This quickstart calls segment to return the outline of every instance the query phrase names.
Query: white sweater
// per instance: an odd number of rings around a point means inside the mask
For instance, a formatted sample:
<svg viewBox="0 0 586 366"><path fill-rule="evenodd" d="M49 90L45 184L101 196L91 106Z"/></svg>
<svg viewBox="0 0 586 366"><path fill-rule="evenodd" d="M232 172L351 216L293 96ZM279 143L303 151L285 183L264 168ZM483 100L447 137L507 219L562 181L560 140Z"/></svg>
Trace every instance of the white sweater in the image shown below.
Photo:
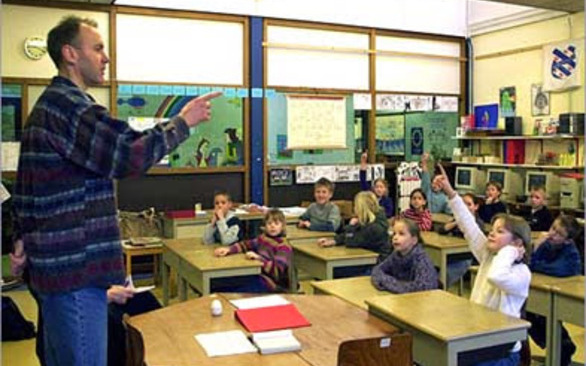
<svg viewBox="0 0 586 366"><path fill-rule="evenodd" d="M531 272L526 264L514 264L518 252L514 247L506 245L495 254L490 252L486 246L487 238L477 225L474 217L465 205L460 196L456 195L449 203L459 228L463 232L473 254L480 264L477 276L474 283L470 300L477 303L511 316L519 318L521 309L528 296L531 277ZM512 351L517 351L521 348L519 342Z"/></svg>

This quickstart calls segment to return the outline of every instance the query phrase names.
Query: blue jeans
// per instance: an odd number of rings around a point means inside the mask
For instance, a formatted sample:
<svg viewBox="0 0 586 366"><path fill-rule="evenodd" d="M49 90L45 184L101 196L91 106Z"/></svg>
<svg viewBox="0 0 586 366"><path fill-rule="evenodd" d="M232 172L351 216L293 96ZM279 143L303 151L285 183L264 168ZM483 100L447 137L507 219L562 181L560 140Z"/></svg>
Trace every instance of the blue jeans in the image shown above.
<svg viewBox="0 0 586 366"><path fill-rule="evenodd" d="M518 366L520 363L520 352L511 352L508 357L503 358L499 359L481 362L474 365L475 366Z"/></svg>
<svg viewBox="0 0 586 366"><path fill-rule="evenodd" d="M40 293L42 316L43 314L44 347L46 366L106 366L107 354L107 302L106 289L91 287L69 292L52 294Z"/></svg>

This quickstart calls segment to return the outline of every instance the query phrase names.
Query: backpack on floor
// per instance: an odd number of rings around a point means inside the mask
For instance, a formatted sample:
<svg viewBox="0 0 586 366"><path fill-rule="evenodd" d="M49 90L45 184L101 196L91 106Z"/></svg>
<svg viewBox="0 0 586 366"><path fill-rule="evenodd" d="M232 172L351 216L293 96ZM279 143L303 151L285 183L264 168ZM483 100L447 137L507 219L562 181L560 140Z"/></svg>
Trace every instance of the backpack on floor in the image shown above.
<svg viewBox="0 0 586 366"><path fill-rule="evenodd" d="M2 341L13 341L33 338L36 336L34 323L26 320L12 299L6 296L1 296L2 310Z"/></svg>

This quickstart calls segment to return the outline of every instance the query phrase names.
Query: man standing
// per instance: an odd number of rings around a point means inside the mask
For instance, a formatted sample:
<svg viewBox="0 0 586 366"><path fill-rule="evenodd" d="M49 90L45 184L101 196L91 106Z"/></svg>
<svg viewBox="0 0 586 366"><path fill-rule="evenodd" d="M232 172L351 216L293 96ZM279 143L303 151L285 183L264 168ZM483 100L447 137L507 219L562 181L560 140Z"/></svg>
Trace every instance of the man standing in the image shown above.
<svg viewBox="0 0 586 366"><path fill-rule="evenodd" d="M95 21L71 16L62 20L48 35L48 51L58 70L58 74L40 97L30 114L23 134L14 201L18 232L16 239L24 242L24 252L17 254L26 258L32 289L38 293L44 322L45 358L48 366L83 365L106 366L107 322L107 289L113 284L122 284L124 275L113 184L113 179L141 174L190 136L188 129L210 118L210 100L222 93L213 93L191 100L176 117L149 130L138 132L131 129L126 122L112 118L104 107L99 105L84 91L90 86L102 84L108 58Z"/></svg>

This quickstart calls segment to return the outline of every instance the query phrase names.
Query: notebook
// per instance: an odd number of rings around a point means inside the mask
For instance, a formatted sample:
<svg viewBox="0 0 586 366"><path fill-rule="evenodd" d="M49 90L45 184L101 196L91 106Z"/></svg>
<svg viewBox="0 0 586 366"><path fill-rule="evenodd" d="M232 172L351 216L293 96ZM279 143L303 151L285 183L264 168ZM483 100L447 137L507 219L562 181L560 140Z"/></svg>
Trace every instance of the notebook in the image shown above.
<svg viewBox="0 0 586 366"><path fill-rule="evenodd" d="M262 332L252 334L252 340L254 344L259 350L261 354L269 354L285 352L289 352L301 350L301 344L294 336L291 330L282 330L278 331Z"/></svg>
<svg viewBox="0 0 586 366"><path fill-rule="evenodd" d="M239 309L235 311L235 316L249 332L261 332L275 330L302 327L311 325L309 321L303 316L293 304L282 305L247 309Z"/></svg>

